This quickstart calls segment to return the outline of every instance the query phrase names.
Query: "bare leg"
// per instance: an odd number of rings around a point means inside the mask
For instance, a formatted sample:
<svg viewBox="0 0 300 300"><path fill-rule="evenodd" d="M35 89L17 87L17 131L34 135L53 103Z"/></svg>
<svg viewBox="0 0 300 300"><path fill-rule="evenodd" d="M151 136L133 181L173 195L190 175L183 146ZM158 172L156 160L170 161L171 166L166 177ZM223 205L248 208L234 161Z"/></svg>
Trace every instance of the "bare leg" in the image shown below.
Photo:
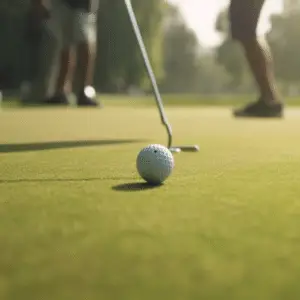
<svg viewBox="0 0 300 300"><path fill-rule="evenodd" d="M83 91L86 86L92 86L93 84L94 72L94 67L96 55L96 46L97 45L89 43L83 42L77 46L77 51L80 74L79 75L79 89Z"/></svg>
<svg viewBox="0 0 300 300"><path fill-rule="evenodd" d="M90 91L85 88L89 86L92 87L94 75L94 67L96 55L96 44L92 43L82 42L77 47L79 70L78 86L79 90L78 99L78 105L89 106L97 106L99 105L96 99L96 94L93 88L90 88Z"/></svg>
<svg viewBox="0 0 300 300"><path fill-rule="evenodd" d="M72 82L73 80L76 63L76 58L74 50L72 47L67 47L62 50L60 58L60 65L59 72L56 85L56 94L63 94L63 93L67 94L71 92L72 92Z"/></svg>
<svg viewBox="0 0 300 300"><path fill-rule="evenodd" d="M244 49L247 60L252 72L253 76L257 83L261 96L261 100L268 103L273 102L278 102L280 98L278 90L277 90L274 76L273 67L272 57L269 49L266 43L264 44L255 38L245 41L240 41Z"/></svg>
<svg viewBox="0 0 300 300"><path fill-rule="evenodd" d="M257 26L262 8L266 0L231 0L229 12L231 27L232 38L239 41L243 47L245 55L255 80L258 86L260 94L259 100L241 109L234 111L234 115L238 117L243 117L247 116L256 117L282 117L283 106L280 101L280 97L276 87L272 62L272 57L266 43L264 44L258 40L256 32Z"/></svg>

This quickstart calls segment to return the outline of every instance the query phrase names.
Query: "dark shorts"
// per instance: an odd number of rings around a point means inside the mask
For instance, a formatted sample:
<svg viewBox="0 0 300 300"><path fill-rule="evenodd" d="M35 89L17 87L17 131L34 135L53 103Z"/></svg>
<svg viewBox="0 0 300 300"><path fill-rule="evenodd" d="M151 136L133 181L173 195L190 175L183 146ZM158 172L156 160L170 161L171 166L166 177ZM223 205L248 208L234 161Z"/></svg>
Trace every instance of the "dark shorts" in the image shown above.
<svg viewBox="0 0 300 300"><path fill-rule="evenodd" d="M63 0L63 2L71 7L71 8L89 12L95 12L98 10L99 6L99 0Z"/></svg>
<svg viewBox="0 0 300 300"><path fill-rule="evenodd" d="M257 26L262 8L265 0L231 0L229 11L229 17L231 28L231 33L233 38L240 40L250 39L256 36L256 32Z"/></svg>

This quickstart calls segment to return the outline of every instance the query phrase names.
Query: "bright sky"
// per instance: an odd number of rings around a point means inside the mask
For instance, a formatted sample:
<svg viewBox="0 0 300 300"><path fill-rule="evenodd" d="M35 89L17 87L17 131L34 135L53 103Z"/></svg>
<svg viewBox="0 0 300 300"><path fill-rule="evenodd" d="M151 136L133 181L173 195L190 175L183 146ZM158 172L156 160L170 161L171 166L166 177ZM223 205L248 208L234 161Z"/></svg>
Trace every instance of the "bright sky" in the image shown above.
<svg viewBox="0 0 300 300"><path fill-rule="evenodd" d="M220 38L214 29L216 17L221 9L229 4L229 0L168 0L172 3L174 3L179 6L189 26L194 29L202 45L208 47L216 45L220 40ZM282 9L282 0L267 0L262 13L258 29L258 33L261 34L265 32L270 26L268 19L270 15L275 12L280 12Z"/></svg>

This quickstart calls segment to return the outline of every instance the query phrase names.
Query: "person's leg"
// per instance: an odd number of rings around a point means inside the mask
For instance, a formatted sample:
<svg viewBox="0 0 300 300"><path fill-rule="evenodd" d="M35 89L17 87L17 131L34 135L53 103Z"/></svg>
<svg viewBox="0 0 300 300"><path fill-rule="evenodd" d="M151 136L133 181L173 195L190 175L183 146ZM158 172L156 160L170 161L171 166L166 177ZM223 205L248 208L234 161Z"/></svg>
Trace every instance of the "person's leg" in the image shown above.
<svg viewBox="0 0 300 300"><path fill-rule="evenodd" d="M62 49L60 56L60 66L56 83L56 89L55 87L56 94L70 94L72 91L72 83L74 75L76 63L76 56L74 50L74 48L70 46L67 46Z"/></svg>
<svg viewBox="0 0 300 300"><path fill-rule="evenodd" d="M96 100L96 94L89 91L93 91L94 68L95 64L96 57L97 37L97 13L94 11L90 12L78 9L74 11L74 32L75 40L77 45L78 71L78 94L77 98L78 105L89 106L98 106L99 103Z"/></svg>
<svg viewBox="0 0 300 300"><path fill-rule="evenodd" d="M96 44L92 43L80 42L77 47L78 62L78 66L80 70L79 86L79 90L84 90L85 87L94 85L93 84L94 72L94 67L96 55Z"/></svg>
<svg viewBox="0 0 300 300"><path fill-rule="evenodd" d="M58 71L55 83L54 93L51 97L47 99L47 104L69 104L69 96L72 91L72 83L74 75L75 70L76 60L75 50L71 43L72 39L73 30L72 25L72 14L71 14L68 6L61 0L52 0L52 13L56 18L56 30L54 32L59 32L60 48L58 63Z"/></svg>
<svg viewBox="0 0 300 300"><path fill-rule="evenodd" d="M282 106L274 77L271 53L266 43L261 42L257 37L256 31L259 18L265 0L246 0L242 1L238 0L231 0L229 15L230 19L232 38L239 41L243 48L248 62L254 78L258 86L260 93L259 101L244 108L235 111L235 116L270 116L281 116L282 112Z"/></svg>

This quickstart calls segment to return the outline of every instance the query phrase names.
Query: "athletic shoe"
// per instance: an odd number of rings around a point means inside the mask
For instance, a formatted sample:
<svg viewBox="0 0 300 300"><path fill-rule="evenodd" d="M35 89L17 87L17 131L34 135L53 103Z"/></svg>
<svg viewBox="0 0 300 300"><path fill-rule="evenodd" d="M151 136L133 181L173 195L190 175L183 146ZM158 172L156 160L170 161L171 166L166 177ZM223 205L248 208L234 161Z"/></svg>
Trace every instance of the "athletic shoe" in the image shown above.
<svg viewBox="0 0 300 300"><path fill-rule="evenodd" d="M237 117L248 117L267 118L279 118L283 117L283 104L281 103L273 103L267 104L264 102L260 100L258 100L257 102L251 103L243 108L239 109L233 111L234 116Z"/></svg>
<svg viewBox="0 0 300 300"><path fill-rule="evenodd" d="M70 103L70 102L67 95L63 93L59 94L57 94L46 99L45 103L49 105L69 105Z"/></svg>
<svg viewBox="0 0 300 300"><path fill-rule="evenodd" d="M87 87L87 88L79 93L77 99L77 105L80 106L84 106L95 107L99 106L102 107L102 106L97 100L96 94L92 87Z"/></svg>

